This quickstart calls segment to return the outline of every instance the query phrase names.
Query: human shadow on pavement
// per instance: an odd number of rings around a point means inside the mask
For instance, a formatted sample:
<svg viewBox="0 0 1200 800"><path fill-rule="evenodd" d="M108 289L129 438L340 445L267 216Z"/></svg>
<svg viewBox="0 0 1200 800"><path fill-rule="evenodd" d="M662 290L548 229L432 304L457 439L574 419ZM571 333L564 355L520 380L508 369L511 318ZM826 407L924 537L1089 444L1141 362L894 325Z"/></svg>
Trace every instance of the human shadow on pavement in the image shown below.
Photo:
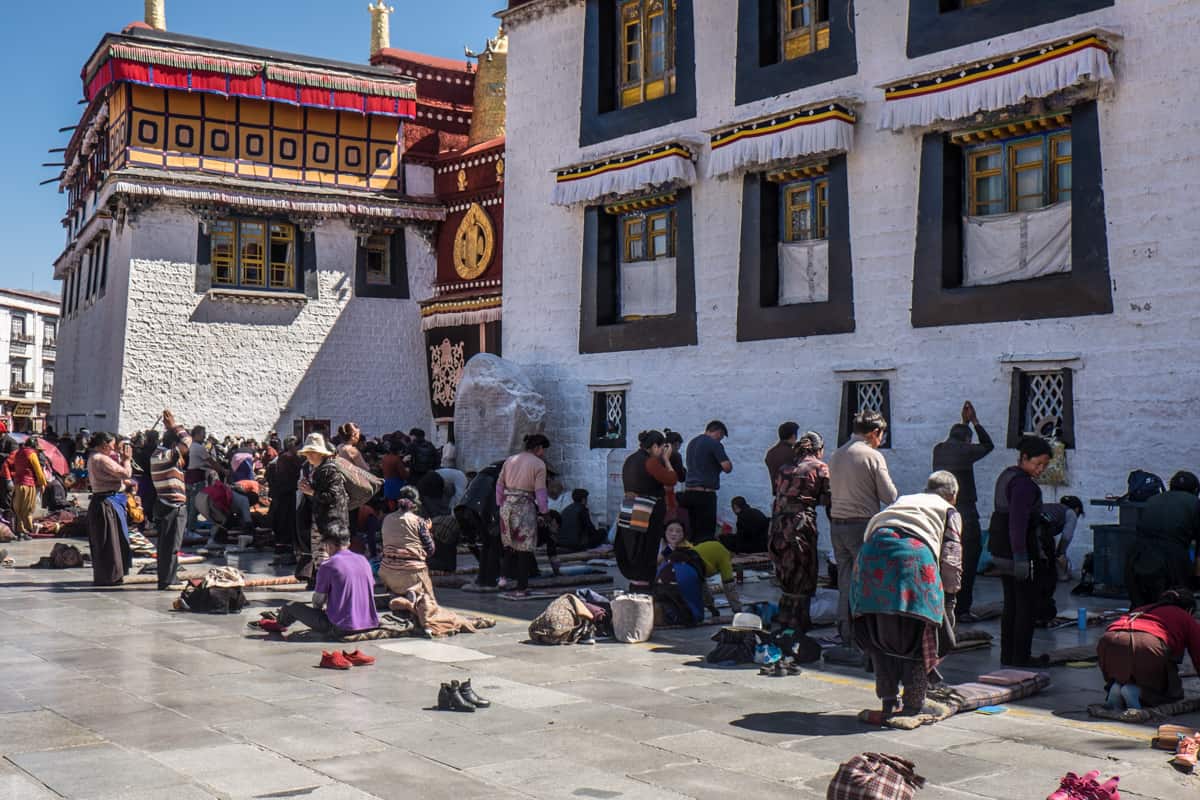
<svg viewBox="0 0 1200 800"><path fill-rule="evenodd" d="M871 733L874 729L859 722L856 715L818 712L778 711L748 714L729 723L736 727L759 732L794 736L801 735L809 736L814 735L831 736L850 735Z"/></svg>

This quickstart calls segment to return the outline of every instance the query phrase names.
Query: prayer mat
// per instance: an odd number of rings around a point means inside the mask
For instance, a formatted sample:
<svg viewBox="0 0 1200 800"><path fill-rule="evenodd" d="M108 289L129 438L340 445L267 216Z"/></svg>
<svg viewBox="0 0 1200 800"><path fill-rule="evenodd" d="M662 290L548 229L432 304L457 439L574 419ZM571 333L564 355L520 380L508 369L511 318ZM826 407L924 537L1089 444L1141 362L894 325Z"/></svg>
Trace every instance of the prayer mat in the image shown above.
<svg viewBox="0 0 1200 800"><path fill-rule="evenodd" d="M1047 665L1053 666L1070 664L1074 662L1098 662L1098 656L1095 643L1058 649L1046 653L1044 657Z"/></svg>
<svg viewBox="0 0 1200 800"><path fill-rule="evenodd" d="M329 642L352 643L401 638L413 635L411 625L407 628L388 625L367 631L349 634L339 637L307 629L284 635L284 640L290 642Z"/></svg>
<svg viewBox="0 0 1200 800"><path fill-rule="evenodd" d="M912 716L894 716L887 719L882 719L882 712L878 709L862 710L858 716L859 721L867 724L902 730L912 730L922 726L935 723L953 716L959 709L952 703L948 703L927 699L924 710L928 713L923 713Z"/></svg>
<svg viewBox="0 0 1200 800"><path fill-rule="evenodd" d="M997 685L980 682L973 682L929 689L928 699L940 703L954 704L959 712L972 711L984 706L1004 704L1029 697L1049 686L1051 681L1049 673L1027 673L1034 677L1009 685Z"/></svg>
<svg viewBox="0 0 1200 800"><path fill-rule="evenodd" d="M1107 610L1103 611L1087 611L1087 627L1095 627L1116 619L1127 612L1115 610ZM1053 630L1078 625L1078 613L1064 612L1053 619L1046 627Z"/></svg>
<svg viewBox="0 0 1200 800"><path fill-rule="evenodd" d="M960 652L978 649L989 649L994 638L992 634L986 631L971 629L955 630L955 643L952 652Z"/></svg>
<svg viewBox="0 0 1200 800"><path fill-rule="evenodd" d="M547 576L528 579L530 589L570 587L605 584L613 582L613 578L602 570L594 570L592 574L580 575ZM456 575L431 576L433 585L437 588L459 588L468 583L472 582L468 576Z"/></svg>
<svg viewBox="0 0 1200 800"><path fill-rule="evenodd" d="M1190 713L1200 710L1200 696L1193 696L1171 703L1137 709L1129 709L1119 710L1106 708L1103 704L1092 704L1087 707L1088 714L1093 717L1118 721L1133 724L1158 724L1173 716Z"/></svg>
<svg viewBox="0 0 1200 800"><path fill-rule="evenodd" d="M613 550L611 546L587 550L565 553L559 553L557 559L560 563L583 562L598 558L603 559L611 558L613 554Z"/></svg>

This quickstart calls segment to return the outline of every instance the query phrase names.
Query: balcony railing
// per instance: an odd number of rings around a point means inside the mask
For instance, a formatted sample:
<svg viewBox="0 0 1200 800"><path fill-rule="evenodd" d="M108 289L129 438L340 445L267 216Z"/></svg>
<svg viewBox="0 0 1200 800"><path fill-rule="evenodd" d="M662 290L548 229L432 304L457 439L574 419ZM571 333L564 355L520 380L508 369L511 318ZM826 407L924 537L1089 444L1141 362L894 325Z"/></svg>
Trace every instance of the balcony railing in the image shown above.
<svg viewBox="0 0 1200 800"><path fill-rule="evenodd" d="M43 344L43 350L50 351L56 350L56 338L49 337L44 339Z"/></svg>
<svg viewBox="0 0 1200 800"><path fill-rule="evenodd" d="M11 337L11 344L29 345L34 343L34 337L30 335L17 333L14 332Z"/></svg>
<svg viewBox="0 0 1200 800"><path fill-rule="evenodd" d="M11 384L11 391L15 394L19 393L22 394L26 394L33 391L34 387L33 383L22 381L13 381Z"/></svg>
<svg viewBox="0 0 1200 800"><path fill-rule="evenodd" d="M53 394L53 387L44 387L41 393L42 397L47 398L52 398Z"/></svg>

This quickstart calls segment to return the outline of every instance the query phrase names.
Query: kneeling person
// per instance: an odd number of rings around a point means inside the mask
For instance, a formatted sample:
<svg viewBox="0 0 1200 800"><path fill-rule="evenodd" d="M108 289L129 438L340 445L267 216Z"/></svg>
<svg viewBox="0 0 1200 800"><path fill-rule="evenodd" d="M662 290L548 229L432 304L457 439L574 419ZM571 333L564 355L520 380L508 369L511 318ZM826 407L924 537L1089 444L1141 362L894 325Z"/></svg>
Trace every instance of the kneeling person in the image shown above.
<svg viewBox="0 0 1200 800"><path fill-rule="evenodd" d="M1178 667L1186 651L1190 656L1194 666L1200 665L1200 623L1193 616L1195 601L1191 591L1181 588L1165 591L1156 603L1137 608L1111 623L1097 645L1100 669L1104 677L1108 695L1105 706L1113 709L1140 708L1144 705L1158 705L1184 698Z"/></svg>
<svg viewBox="0 0 1200 800"><path fill-rule="evenodd" d="M380 622L374 606L374 577L370 564L363 556L349 550L350 538L347 532L329 531L322 536L321 545L328 557L318 568L311 604L289 603L279 610L275 626L267 619L259 623L264 630L279 632L297 620L315 631L338 637L379 628Z"/></svg>

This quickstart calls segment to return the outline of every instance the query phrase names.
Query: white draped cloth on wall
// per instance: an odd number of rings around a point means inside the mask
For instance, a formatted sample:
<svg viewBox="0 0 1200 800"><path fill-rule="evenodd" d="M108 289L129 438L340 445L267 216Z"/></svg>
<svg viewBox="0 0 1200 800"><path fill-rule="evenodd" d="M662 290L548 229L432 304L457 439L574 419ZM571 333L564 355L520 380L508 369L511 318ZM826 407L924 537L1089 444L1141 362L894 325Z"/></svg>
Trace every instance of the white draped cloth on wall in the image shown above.
<svg viewBox="0 0 1200 800"><path fill-rule="evenodd" d="M676 258L658 258L656 259L620 264L620 313L623 318L672 315L676 309Z"/></svg>
<svg viewBox="0 0 1200 800"><path fill-rule="evenodd" d="M1071 202L1064 201L1038 210L964 218L963 286L991 285L1071 271Z"/></svg>
<svg viewBox="0 0 1200 800"><path fill-rule="evenodd" d="M778 243L779 294L778 301L780 305L827 302L829 298L829 259L828 240L821 240Z"/></svg>

